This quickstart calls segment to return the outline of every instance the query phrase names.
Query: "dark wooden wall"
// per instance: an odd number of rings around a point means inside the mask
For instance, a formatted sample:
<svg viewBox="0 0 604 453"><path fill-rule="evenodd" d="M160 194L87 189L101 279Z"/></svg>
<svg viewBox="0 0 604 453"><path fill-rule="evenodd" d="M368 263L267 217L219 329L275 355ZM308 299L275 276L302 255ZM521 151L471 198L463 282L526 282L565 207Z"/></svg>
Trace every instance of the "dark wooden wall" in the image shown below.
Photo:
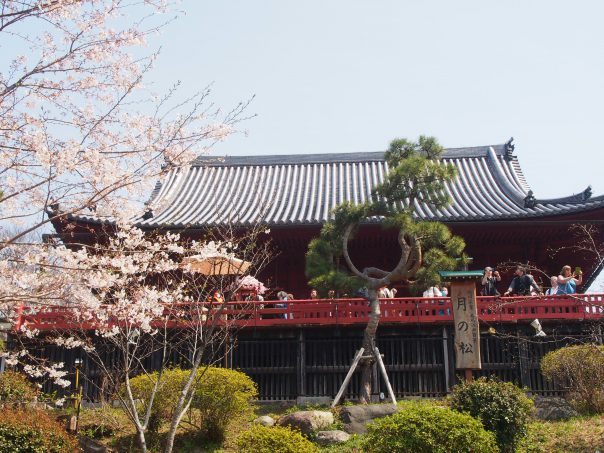
<svg viewBox="0 0 604 453"><path fill-rule="evenodd" d="M548 275L557 275L563 265L580 266L587 280L598 264L595 255L587 252L579 252L570 248L577 240L569 230L570 226L581 219L556 220L502 222L501 221L449 224L454 234L461 236L466 241L466 253L474 259L471 269L482 269L487 266L497 266L501 264L515 262L528 263L544 272L533 272L534 276L540 284L548 288L550 284ZM321 232L318 228L272 228L271 237L278 255L261 274L260 278L272 288L283 288L299 299L309 297L310 290L305 273L305 256L310 240ZM384 230L378 226L364 226L350 243L350 253L353 261L359 269L369 265L387 270L394 268L400 257L400 249L397 242L397 232L393 230ZM502 280L498 287L503 294L513 277L513 268L502 269ZM405 287L399 286L398 298L411 295Z"/></svg>
<svg viewBox="0 0 604 453"><path fill-rule="evenodd" d="M231 335L230 344L234 347L220 364L246 372L258 383L261 400L294 400L298 397L334 397L345 376L356 349L361 345L362 329L358 327L333 327L326 328L311 327L247 329ZM382 354L396 397L436 397L445 395L458 381L453 349L453 340L450 327L441 325L428 327L406 326L381 326L378 336L378 346ZM539 370L539 361L546 353L569 343L592 341L594 326L586 323L544 324L548 337L536 338L530 325L496 325L497 335L481 333L481 350L483 370L476 372L477 376L497 376L503 380L514 382L536 394L557 396L561 391L543 378ZM90 400L111 399L110 394L102 395L100 389L110 390L103 382L102 374L91 360L84 358L82 369L85 397ZM62 361L73 370L74 358L83 354L75 350L66 350L53 346L45 346L40 354L55 361ZM360 388L356 372L345 396L349 399L356 399ZM374 370L376 382L376 399L381 392L386 393L385 386ZM117 355L108 349L105 355L105 364L118 360ZM159 357L150 356L145 366L152 368L161 362ZM47 385L45 391L61 390ZM64 393L69 394L73 390L67 389ZM175 355L173 363L179 363Z"/></svg>

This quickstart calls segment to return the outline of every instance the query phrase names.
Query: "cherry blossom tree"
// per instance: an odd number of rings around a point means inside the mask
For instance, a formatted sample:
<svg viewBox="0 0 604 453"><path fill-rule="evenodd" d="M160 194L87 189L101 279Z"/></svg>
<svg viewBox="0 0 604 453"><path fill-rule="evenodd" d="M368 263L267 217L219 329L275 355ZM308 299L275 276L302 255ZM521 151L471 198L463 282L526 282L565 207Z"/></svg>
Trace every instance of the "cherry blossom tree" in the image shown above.
<svg viewBox="0 0 604 453"><path fill-rule="evenodd" d="M206 300L202 293L220 282L198 277L182 266L182 257L215 253L227 256L251 253L249 248L234 250L237 241L220 240L183 243L177 235L148 236L132 226L152 185L174 166L185 166L233 132L248 103L244 102L225 113L211 104L208 89L181 95L178 81L165 94L154 93L145 82L160 54L152 48L154 38L179 15L173 2L164 0L0 0L0 20L0 134L0 318L15 320L61 306L86 334L57 333L52 340L64 347L85 347L91 357L100 356L90 335L92 325L94 337L122 351L121 376L126 384L133 371L139 372L144 356L169 347L168 341L153 341L167 331L168 320L187 318L186 332L197 341L189 366L198 367L205 349L224 328L209 330L203 323L221 319L201 312L206 308L190 302ZM67 247L28 241L32 232L44 232L52 221L63 221L83 213L110 220L115 228L108 242ZM28 339L39 341L37 330L23 323L18 338L23 346L5 353L7 365L21 363L34 378L50 377L61 386L70 385L61 363L42 362L26 347ZM144 451L148 417L137 413L131 397L122 401L136 428ZM191 397L191 381L174 411L172 438ZM202 310L194 316L192 310Z"/></svg>
<svg viewBox="0 0 604 453"><path fill-rule="evenodd" d="M24 363L27 373L38 378L52 378L57 385L70 386L62 367L35 354L36 346L50 343L69 349L77 348L97 366L111 394L117 396L136 431L140 449L147 451L147 434L151 421L153 402L161 383L162 373L167 367L178 365L189 370L188 378L179 391L179 399L170 410L173 415L166 438L165 452L172 451L177 430L190 407L200 378L198 371L222 359L230 346L227 340L239 317L246 315L244 303L238 302L237 310L230 310L229 299L215 294L247 289L253 284L261 289L265 286L250 273L241 279L238 268L230 270L228 275L203 275L191 263L218 258L244 264L249 273L261 270L271 257L270 244L262 239L263 229L255 228L233 236L228 231L216 230L204 241L182 240L179 234L151 234L129 227L119 230L105 242L75 250L57 246L39 256L45 260L53 256L53 266L46 268L43 261L35 262L38 257L24 258L30 267L22 274L43 277L47 273L65 275L65 284L51 296L56 306L26 305L23 311L16 314L19 331L14 340L20 345L5 353L9 365ZM130 385L130 378L144 373L153 383L153 390L141 407L140 395L135 396ZM63 323L50 331L38 332L36 323L50 314ZM117 360L106 360L108 350Z"/></svg>
<svg viewBox="0 0 604 453"><path fill-rule="evenodd" d="M0 247L6 247L28 233L47 224L52 216L65 217L75 214L85 213L129 219L139 210L141 197L169 165L185 165L193 158L230 134L241 117L245 102L225 114L208 103L209 89L179 98L178 83L164 95L158 95L145 86L144 81L159 54L147 49L150 40L178 14L171 2L162 0L2 0L0 11L0 58L4 58L0 75L0 226L19 223L23 226L16 235L3 228L0 233Z"/></svg>

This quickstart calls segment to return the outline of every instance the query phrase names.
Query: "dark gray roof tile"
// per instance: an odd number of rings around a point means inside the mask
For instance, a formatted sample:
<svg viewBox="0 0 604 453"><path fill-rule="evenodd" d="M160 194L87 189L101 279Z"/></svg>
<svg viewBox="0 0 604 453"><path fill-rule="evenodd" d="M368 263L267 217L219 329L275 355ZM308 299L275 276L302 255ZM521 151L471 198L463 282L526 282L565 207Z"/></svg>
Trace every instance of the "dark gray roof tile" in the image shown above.
<svg viewBox="0 0 604 453"><path fill-rule="evenodd" d="M163 179L163 183L155 188L148 206L153 209L153 217L137 223L144 227L172 226L180 227L231 223L245 225L261 222L271 225L306 225L321 224L328 220L330 211L343 200L359 204L369 200L372 188L383 180L388 171L383 152L363 153L226 157L222 159L205 157L199 158L189 168L172 168ZM581 195L552 200L537 201L533 208L526 208L524 200L530 190L516 157L506 156L505 145L447 149L443 157L458 168L458 177L446 187L453 201L450 206L437 210L427 205L417 205L417 214L420 218L452 222L459 221L481 221L489 219L516 219L564 214L604 206L604 197L587 198ZM102 220L91 216L78 217L89 222Z"/></svg>

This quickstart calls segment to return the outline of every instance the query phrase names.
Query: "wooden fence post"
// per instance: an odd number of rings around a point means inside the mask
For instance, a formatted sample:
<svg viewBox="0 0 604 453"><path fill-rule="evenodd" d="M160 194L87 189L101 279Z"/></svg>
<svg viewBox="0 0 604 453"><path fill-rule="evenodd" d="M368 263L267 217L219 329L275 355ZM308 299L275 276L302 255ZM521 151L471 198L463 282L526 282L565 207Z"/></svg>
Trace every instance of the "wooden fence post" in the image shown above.
<svg viewBox="0 0 604 453"><path fill-rule="evenodd" d="M443 325L442 330L442 334L443 356L443 369L445 381L445 393L449 393L450 385L450 370L449 349L449 345L447 327Z"/></svg>
<svg viewBox="0 0 604 453"><path fill-rule="evenodd" d="M529 363L529 359L528 354L529 354L528 347L526 340L522 335L522 334L519 328L516 332L517 334L518 356L518 364L519 368L520 380L521 387L531 388L530 383L530 377L528 367Z"/></svg>
<svg viewBox="0 0 604 453"><path fill-rule="evenodd" d="M305 333L303 328L299 328L298 337L298 350L297 364L298 396L306 396L306 350Z"/></svg>

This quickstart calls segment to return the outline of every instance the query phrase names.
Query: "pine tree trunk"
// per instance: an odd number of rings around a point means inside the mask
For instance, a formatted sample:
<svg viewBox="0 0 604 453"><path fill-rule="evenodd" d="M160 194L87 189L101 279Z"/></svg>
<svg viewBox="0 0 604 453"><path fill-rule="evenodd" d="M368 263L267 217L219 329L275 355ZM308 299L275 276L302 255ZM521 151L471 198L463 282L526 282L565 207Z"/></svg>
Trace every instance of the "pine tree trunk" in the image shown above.
<svg viewBox="0 0 604 453"><path fill-rule="evenodd" d="M375 346L375 338L381 314L377 290L369 287L368 292L371 310L369 317L370 318L364 332L363 345L365 356L373 355L373 349ZM361 384L360 403L367 404L371 402L372 386L372 368L374 361L373 359L364 359L361 363Z"/></svg>

